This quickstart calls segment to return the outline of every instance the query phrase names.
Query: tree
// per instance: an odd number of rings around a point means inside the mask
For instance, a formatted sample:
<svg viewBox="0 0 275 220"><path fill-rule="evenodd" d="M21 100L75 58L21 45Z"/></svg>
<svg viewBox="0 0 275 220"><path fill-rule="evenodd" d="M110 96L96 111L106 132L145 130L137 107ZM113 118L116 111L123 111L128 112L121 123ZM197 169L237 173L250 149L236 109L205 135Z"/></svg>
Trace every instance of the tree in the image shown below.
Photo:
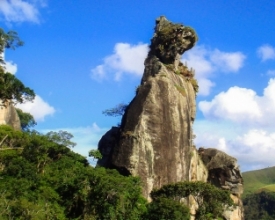
<svg viewBox="0 0 275 220"><path fill-rule="evenodd" d="M37 124L33 116L29 113L23 112L21 109L17 108L16 109L16 110L20 120L21 128L24 131L29 131L30 128L35 126Z"/></svg>
<svg viewBox="0 0 275 220"><path fill-rule="evenodd" d="M155 200L148 204L148 209L143 219L146 220L188 220L190 219L189 208L178 201L176 201L170 198L159 198Z"/></svg>
<svg viewBox="0 0 275 220"><path fill-rule="evenodd" d="M247 195L243 200L244 210L244 214L247 220L248 219L259 219L270 220L275 219L275 209L274 211L275 203L275 192L269 191L263 191L259 192Z"/></svg>
<svg viewBox="0 0 275 220"><path fill-rule="evenodd" d="M24 42L19 39L17 32L13 31L8 31L6 34L5 32L1 27L0 30L0 64L5 64L3 57L4 50L5 48L10 49L15 49L16 47L23 46Z"/></svg>
<svg viewBox="0 0 275 220"><path fill-rule="evenodd" d="M121 116L123 115L128 105L123 103L121 103L119 104L113 108L108 109L103 111L102 113L107 116L115 116L113 117Z"/></svg>
<svg viewBox="0 0 275 220"><path fill-rule="evenodd" d="M8 100L9 101L21 103L25 101L31 101L35 98L35 94L33 90L28 87L27 87L16 77L10 73L6 72L4 67L5 63L4 60L3 55L5 48L15 49L16 47L24 45L23 44L23 43L18 36L16 32L12 31L5 33L3 29L0 28L0 99L2 102L0 105L6 105Z"/></svg>
<svg viewBox="0 0 275 220"><path fill-rule="evenodd" d="M173 184L168 184L157 190L153 190L151 193L152 200L156 200L160 198L170 198L176 201L180 201L181 199L192 195L198 204L199 207L196 213L196 219L201 220L215 219L221 217L225 207L229 208L234 205L232 200L230 197L230 191L220 189L208 183L199 181L195 182L180 182Z"/></svg>
<svg viewBox="0 0 275 220"><path fill-rule="evenodd" d="M95 159L102 159L102 155L99 150L97 150L93 149L89 151L89 156L94 158Z"/></svg>
<svg viewBox="0 0 275 220"><path fill-rule="evenodd" d="M73 135L66 131L63 131L61 130L57 132L51 131L46 134L46 137L50 140L58 144L65 146L69 148L74 148L72 147L76 146L76 143L71 141L71 140L73 137Z"/></svg>

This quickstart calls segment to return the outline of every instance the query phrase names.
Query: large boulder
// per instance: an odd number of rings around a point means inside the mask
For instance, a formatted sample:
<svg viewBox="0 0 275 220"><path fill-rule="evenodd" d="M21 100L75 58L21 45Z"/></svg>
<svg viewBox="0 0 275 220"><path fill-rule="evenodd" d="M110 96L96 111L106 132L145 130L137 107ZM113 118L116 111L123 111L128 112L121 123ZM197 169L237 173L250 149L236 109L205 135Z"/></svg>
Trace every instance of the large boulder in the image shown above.
<svg viewBox="0 0 275 220"><path fill-rule="evenodd" d="M232 157L221 151L214 148L199 148L199 154L202 160L207 168L209 173L207 181L212 184L216 186L225 190L229 190L231 193L231 197L237 207L225 210L224 214L225 220L237 220L244 219L243 212L243 206L241 198L241 194L243 193L243 180L236 158Z"/></svg>

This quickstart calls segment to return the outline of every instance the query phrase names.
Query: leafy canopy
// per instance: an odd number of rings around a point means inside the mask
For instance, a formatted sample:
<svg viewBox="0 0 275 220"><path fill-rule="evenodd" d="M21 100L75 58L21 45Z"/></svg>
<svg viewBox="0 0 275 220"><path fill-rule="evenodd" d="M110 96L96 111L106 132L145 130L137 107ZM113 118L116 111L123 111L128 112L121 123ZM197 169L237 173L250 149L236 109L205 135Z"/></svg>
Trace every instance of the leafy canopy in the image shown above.
<svg viewBox="0 0 275 220"><path fill-rule="evenodd" d="M35 94L33 90L28 87L27 87L16 77L12 74L5 71L5 67L4 66L5 64L3 56L5 48L9 48L14 49L19 46L23 46L23 43L18 36L16 32L12 31L5 33L3 29L0 28L0 98L2 102L1 104L5 106L7 101L12 101L20 103L22 103L25 101L31 101L35 98Z"/></svg>
<svg viewBox="0 0 275 220"><path fill-rule="evenodd" d="M4 140L0 147L0 207L1 219L37 219L41 220L52 219L60 220L65 219L82 219L97 220L106 219L110 220L125 219L137 220L141 218L146 209L146 201L141 194L141 184L139 178L130 176L126 177L121 175L115 170L109 170L102 168L94 168L89 165L85 157L71 151L69 142L72 135L65 131L57 132L49 132L46 136L35 131L25 132L15 131L10 126L0 126L0 141Z"/></svg>
<svg viewBox="0 0 275 220"><path fill-rule="evenodd" d="M17 113L20 120L21 128L24 131L29 131L31 127L33 127L37 124L33 116L29 113L23 112L21 109L17 108L16 109Z"/></svg>
<svg viewBox="0 0 275 220"><path fill-rule="evenodd" d="M182 198L186 198L191 195L197 202L199 207L196 213L196 219L201 220L215 219L221 217L225 207L229 207L233 206L233 202L230 196L230 191L220 189L208 183L198 181L196 182L180 182L173 184L166 185L161 188L157 190L153 190L151 193L152 200L156 200L162 198L169 198L179 202Z"/></svg>

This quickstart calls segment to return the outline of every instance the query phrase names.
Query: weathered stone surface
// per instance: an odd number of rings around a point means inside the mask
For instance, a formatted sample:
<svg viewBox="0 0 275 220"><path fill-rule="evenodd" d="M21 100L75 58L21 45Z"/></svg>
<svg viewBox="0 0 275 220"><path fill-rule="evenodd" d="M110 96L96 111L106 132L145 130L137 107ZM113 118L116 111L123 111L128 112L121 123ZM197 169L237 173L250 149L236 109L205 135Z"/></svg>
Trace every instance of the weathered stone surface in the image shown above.
<svg viewBox="0 0 275 220"><path fill-rule="evenodd" d="M108 131L107 131L105 135L101 138L98 144L98 149L101 153L102 157L102 159L99 159L97 163L98 166L107 167L111 167L111 158L113 149L116 144L117 144L119 132L119 128L117 127L113 127Z"/></svg>
<svg viewBox="0 0 275 220"><path fill-rule="evenodd" d="M20 120L17 113L15 108L11 103L7 103L5 106L3 105L0 106L0 125L2 124L6 125L10 125L12 127L16 130L21 130L21 127Z"/></svg>
<svg viewBox="0 0 275 220"><path fill-rule="evenodd" d="M197 82L194 77L194 71L180 62L181 54L192 47L195 43L197 38L193 30L180 24L174 24L168 21L163 16L156 20L155 34L151 41L150 51L145 61L145 68L143 76L135 97L126 109L120 128L114 127L103 136L99 143L99 149L103 156L98 165L119 170L123 175L132 175L141 177L143 187L143 195L150 201L150 193L153 188L159 188L167 184L183 181L208 181L219 187L230 190L238 206L236 209L225 212L226 219L242 219L242 206L239 196L242 192L242 179L236 163L236 159L217 151L213 149L199 153L193 144L194 133L192 128L196 113L196 93L198 89ZM182 199L190 208L192 215L193 220L198 206L193 197Z"/></svg>
<svg viewBox="0 0 275 220"><path fill-rule="evenodd" d="M241 195L243 192L243 179L236 159L219 150L213 148L209 148L205 149L200 147L199 154L208 170L209 173L207 181L214 185L223 189L232 191L231 197L236 205L236 207L234 208L225 209L224 216L226 220L237 220L244 219L243 212L243 207L241 199Z"/></svg>
<svg viewBox="0 0 275 220"><path fill-rule="evenodd" d="M98 164L108 167L116 167L121 173L134 175L140 177L143 183L143 193L145 197L149 199L149 194L153 188L159 188L166 184L189 180L207 180L207 171L202 162L199 164L200 159L192 142L193 137L192 126L196 114L195 89L190 80L195 74L179 61L180 54L194 45L195 39L189 40L196 35L182 25L174 25L162 16L156 23L156 32L152 40L151 50L145 62L145 70L136 96L129 105L123 117L121 126L119 131L109 131L101 140L99 144L99 149L103 155L103 159L99 160ZM167 46L161 49L157 49L160 42L164 43L162 32L163 28L178 34L167 37L167 43L172 41L179 47Z"/></svg>

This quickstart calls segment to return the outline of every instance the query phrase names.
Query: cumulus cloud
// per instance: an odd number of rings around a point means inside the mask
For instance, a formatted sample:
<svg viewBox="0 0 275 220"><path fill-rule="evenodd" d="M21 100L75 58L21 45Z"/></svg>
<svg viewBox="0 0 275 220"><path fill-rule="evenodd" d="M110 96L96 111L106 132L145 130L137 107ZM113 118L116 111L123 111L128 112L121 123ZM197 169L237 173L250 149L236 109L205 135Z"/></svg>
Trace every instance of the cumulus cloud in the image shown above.
<svg viewBox="0 0 275 220"><path fill-rule="evenodd" d="M210 59L214 65L222 71L225 72L237 72L243 65L245 59L245 55L240 52L234 52L230 53L226 52L221 52L220 50L216 49L210 53Z"/></svg>
<svg viewBox="0 0 275 220"><path fill-rule="evenodd" d="M275 144L275 135L274 131L269 131L259 128L251 128L247 127L245 128L236 123L230 123L223 121L219 121L199 120L195 122L194 127L194 131L196 135L196 139L194 141L197 147L203 147L207 148L212 147L216 148L236 158L237 158L238 162L241 167L241 171L245 171L257 169L261 169L270 166L274 166Z"/></svg>
<svg viewBox="0 0 275 220"><path fill-rule="evenodd" d="M40 96L36 95L36 96L33 102L28 102L21 104L19 104L16 106L25 112L30 113L34 117L36 121L44 121L45 117L49 115L53 115L55 113L55 109L42 99Z"/></svg>
<svg viewBox="0 0 275 220"><path fill-rule="evenodd" d="M209 95L211 88L216 84L210 80L215 72L237 72L243 65L246 57L243 53L239 52L223 52L217 49L212 50L202 45L193 48L185 53L182 59L182 62L187 63L189 67L195 68L196 77L198 81L200 89L199 90L199 95L205 96Z"/></svg>
<svg viewBox="0 0 275 220"><path fill-rule="evenodd" d="M23 22L27 21L30 22L39 23L39 8L41 7L45 7L46 5L46 0L1 0L0 3L0 13L6 22Z"/></svg>
<svg viewBox="0 0 275 220"><path fill-rule="evenodd" d="M264 61L271 59L275 59L275 48L270 45L266 44L267 45L262 45L262 46L258 48L257 53L261 60Z"/></svg>
<svg viewBox="0 0 275 220"><path fill-rule="evenodd" d="M225 119L236 122L241 123L252 125L264 125L262 126L272 125L275 118L273 113L275 110L275 99L274 95L275 91L275 78L269 80L268 86L264 89L263 96L258 96L255 91L249 89L237 87L233 87L229 88L227 92L222 92L217 95L210 101L203 101L199 102L199 108L207 119Z"/></svg>
<svg viewBox="0 0 275 220"><path fill-rule="evenodd" d="M204 119L200 119L194 123L194 131L196 135L195 143L198 147L202 146L209 147L215 147L237 158L241 166L242 171L264 168L268 166L274 166L275 144L275 134L274 129L275 113L275 78L269 80L268 84L263 91L263 95L258 95L254 90L245 88L236 87L230 87L227 91L219 93L210 101L203 101L199 102L199 108L202 112L204 116Z"/></svg>
<svg viewBox="0 0 275 220"><path fill-rule="evenodd" d="M147 44L141 44L133 45L126 43L117 43L114 48L114 53L104 58L103 64L99 65L91 70L91 77L96 80L100 81L106 79L110 77L111 74L115 76L111 76L116 80L120 80L122 74L129 74L139 76L143 75L144 65L144 61L147 55L149 49Z"/></svg>

